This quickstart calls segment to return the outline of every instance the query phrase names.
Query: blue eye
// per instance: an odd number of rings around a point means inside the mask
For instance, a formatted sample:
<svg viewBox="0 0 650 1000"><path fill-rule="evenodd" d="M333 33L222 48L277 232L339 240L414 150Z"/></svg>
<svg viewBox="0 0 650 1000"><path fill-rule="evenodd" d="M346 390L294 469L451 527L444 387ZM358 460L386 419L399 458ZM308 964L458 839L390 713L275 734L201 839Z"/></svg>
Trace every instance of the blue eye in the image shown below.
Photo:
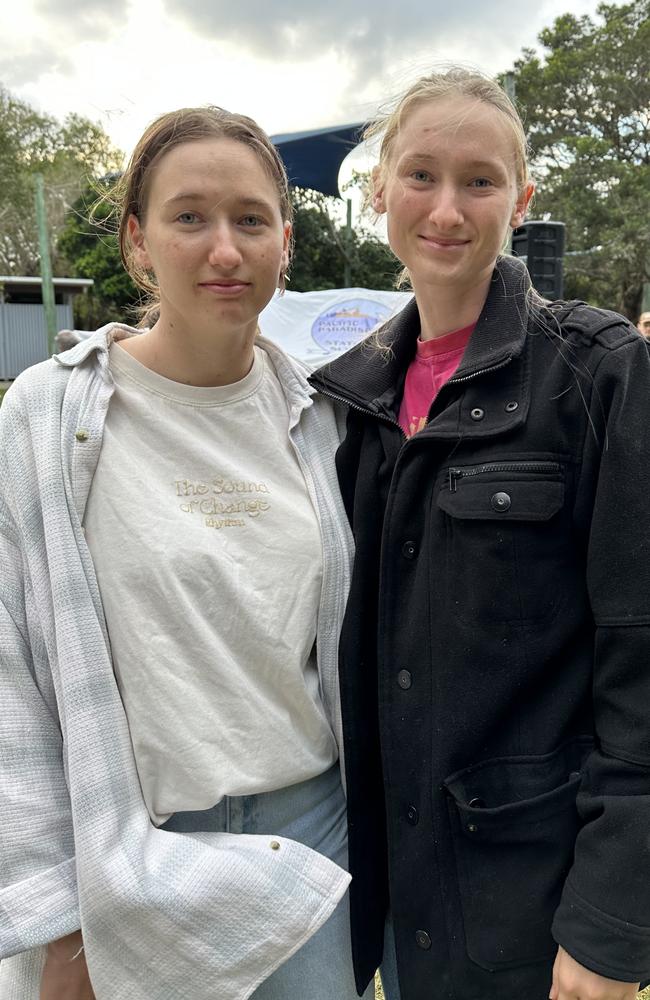
<svg viewBox="0 0 650 1000"><path fill-rule="evenodd" d="M198 220L198 216L194 213L190 212L182 212L177 217L177 221L183 224L193 224Z"/></svg>
<svg viewBox="0 0 650 1000"><path fill-rule="evenodd" d="M246 227L255 228L260 226L263 224L263 220L259 217L255 215L246 215L241 219L241 223Z"/></svg>
<svg viewBox="0 0 650 1000"><path fill-rule="evenodd" d="M416 170L412 172L411 177L415 180L419 182L428 182L431 178L430 174L424 170Z"/></svg>
<svg viewBox="0 0 650 1000"><path fill-rule="evenodd" d="M484 177L480 177L475 179L470 183L474 186L480 189L488 188L492 186L492 181Z"/></svg>

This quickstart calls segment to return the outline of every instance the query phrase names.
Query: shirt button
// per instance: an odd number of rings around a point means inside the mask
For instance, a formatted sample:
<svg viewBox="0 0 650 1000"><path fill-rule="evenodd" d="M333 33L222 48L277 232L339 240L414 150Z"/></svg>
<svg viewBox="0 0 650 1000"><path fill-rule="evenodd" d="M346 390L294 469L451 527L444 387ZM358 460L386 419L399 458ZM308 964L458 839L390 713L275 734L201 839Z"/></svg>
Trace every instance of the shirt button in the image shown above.
<svg viewBox="0 0 650 1000"><path fill-rule="evenodd" d="M478 407L474 407L470 412L470 416L472 420L476 421L480 421L484 419L485 415L485 409Z"/></svg>
<svg viewBox="0 0 650 1000"><path fill-rule="evenodd" d="M411 673L407 670L403 669L404 670L400 670L397 676L397 680L399 685L403 690L407 690L411 687L412 681Z"/></svg>
<svg viewBox="0 0 650 1000"><path fill-rule="evenodd" d="M88 440L89 434L87 430L83 428L81 428L76 431L75 436L76 440L80 442L84 442Z"/></svg>
<svg viewBox="0 0 650 1000"><path fill-rule="evenodd" d="M431 939L429 935L426 931L422 930L417 930L415 936L416 944L421 948L425 950L429 950L432 944Z"/></svg>
<svg viewBox="0 0 650 1000"><path fill-rule="evenodd" d="M505 512L509 510L511 506L511 497L505 492L496 492L491 498L490 502L493 509L498 512Z"/></svg>
<svg viewBox="0 0 650 1000"><path fill-rule="evenodd" d="M402 547L402 553L405 558L410 560L414 558L416 554L416 546L414 541L406 541Z"/></svg>
<svg viewBox="0 0 650 1000"><path fill-rule="evenodd" d="M416 807L412 805L410 805L407 810L407 819L410 825L414 826L418 824L419 820L419 813Z"/></svg>

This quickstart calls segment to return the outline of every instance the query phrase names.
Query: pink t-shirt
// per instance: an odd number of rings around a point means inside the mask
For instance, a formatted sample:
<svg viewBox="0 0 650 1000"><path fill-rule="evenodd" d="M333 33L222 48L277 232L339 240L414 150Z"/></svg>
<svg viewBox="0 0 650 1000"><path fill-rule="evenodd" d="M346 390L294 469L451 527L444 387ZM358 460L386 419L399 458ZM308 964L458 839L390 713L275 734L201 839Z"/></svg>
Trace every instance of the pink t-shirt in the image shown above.
<svg viewBox="0 0 650 1000"><path fill-rule="evenodd" d="M399 423L407 436L411 437L426 425L430 407L441 388L454 374L459 366L465 349L476 324L471 325L428 341L418 339L416 353L407 371L404 388L404 392L399 413Z"/></svg>

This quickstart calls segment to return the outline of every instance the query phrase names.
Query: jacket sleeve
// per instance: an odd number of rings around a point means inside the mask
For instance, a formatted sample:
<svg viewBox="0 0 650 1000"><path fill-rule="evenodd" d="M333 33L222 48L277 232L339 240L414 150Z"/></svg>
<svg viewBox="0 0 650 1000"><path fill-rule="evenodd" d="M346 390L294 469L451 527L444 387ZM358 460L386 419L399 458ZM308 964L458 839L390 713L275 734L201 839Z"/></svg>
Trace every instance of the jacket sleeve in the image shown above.
<svg viewBox="0 0 650 1000"><path fill-rule="evenodd" d="M69 796L64 772L61 733L47 657L41 638L20 545L6 502L6 466L1 457L6 424L0 428L0 849L0 958L4 958L62 936L79 927L73 835ZM28 490L21 502L30 503Z"/></svg>
<svg viewBox="0 0 650 1000"><path fill-rule="evenodd" d="M576 842L575 857L553 925L554 938L579 962L596 973L619 981L634 982L650 979L650 911L647 900L650 881L650 363L647 347L640 337L629 334L606 352L595 371L581 477L577 489L576 524L588 527L587 582L595 627L593 696L596 748L587 760L577 802L583 825Z"/></svg>

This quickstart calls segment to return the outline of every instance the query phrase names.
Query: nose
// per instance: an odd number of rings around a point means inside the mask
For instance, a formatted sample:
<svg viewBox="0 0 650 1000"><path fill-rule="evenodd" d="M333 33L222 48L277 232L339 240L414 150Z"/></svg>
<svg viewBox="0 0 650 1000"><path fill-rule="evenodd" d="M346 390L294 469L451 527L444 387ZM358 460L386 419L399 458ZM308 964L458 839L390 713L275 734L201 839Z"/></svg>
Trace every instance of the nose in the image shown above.
<svg viewBox="0 0 650 1000"><path fill-rule="evenodd" d="M430 209L429 218L440 233L452 230L461 225L464 221L459 192L454 184L440 184L432 193L433 202Z"/></svg>
<svg viewBox="0 0 650 1000"><path fill-rule="evenodd" d="M241 265L243 258L238 246L236 235L228 224L223 223L215 226L212 230L210 236L210 246L208 258L210 265L217 269L225 271L233 271Z"/></svg>

